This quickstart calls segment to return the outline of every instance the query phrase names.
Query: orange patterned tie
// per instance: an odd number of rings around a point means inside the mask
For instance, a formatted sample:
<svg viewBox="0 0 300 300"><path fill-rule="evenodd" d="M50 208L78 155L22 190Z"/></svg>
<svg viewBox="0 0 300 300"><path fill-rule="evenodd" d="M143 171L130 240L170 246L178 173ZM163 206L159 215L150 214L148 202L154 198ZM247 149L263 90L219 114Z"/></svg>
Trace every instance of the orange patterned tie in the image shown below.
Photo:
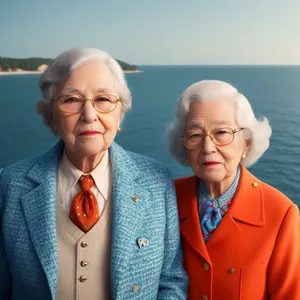
<svg viewBox="0 0 300 300"><path fill-rule="evenodd" d="M87 232L96 224L100 217L98 209L97 200L94 194L90 189L94 185L94 181L91 175L82 175L78 181L82 189L79 193L75 196L71 206L70 214L70 218L76 226L78 226L82 231Z"/></svg>

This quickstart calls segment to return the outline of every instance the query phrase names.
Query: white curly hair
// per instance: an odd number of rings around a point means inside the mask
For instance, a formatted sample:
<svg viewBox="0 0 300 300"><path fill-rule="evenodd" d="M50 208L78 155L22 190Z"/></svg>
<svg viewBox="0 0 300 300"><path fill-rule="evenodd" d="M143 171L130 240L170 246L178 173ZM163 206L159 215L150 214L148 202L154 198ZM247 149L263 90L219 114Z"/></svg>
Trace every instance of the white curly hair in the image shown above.
<svg viewBox="0 0 300 300"><path fill-rule="evenodd" d="M220 101L228 99L232 100L236 105L236 121L239 126L246 129L243 132L243 136L250 146L245 159L240 162L246 167L253 165L269 147L272 130L267 119L263 117L258 120L255 116L251 106L246 97L238 92L236 88L225 82L214 80L204 80L193 84L186 89L182 94L179 99L176 106L175 111L176 116L174 121L170 126L168 133L169 149L173 156L183 165L188 166L187 161L187 151L182 142L182 136L185 130L186 124L186 117L189 111L190 103L196 101L202 103L210 101Z"/></svg>

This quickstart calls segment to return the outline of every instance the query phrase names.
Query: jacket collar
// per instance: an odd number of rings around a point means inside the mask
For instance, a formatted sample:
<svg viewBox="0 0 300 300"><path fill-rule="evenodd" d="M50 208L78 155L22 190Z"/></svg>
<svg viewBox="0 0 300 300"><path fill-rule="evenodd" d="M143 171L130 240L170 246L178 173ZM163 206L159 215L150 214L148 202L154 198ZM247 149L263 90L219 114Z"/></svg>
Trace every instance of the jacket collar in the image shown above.
<svg viewBox="0 0 300 300"><path fill-rule="evenodd" d="M265 215L263 201L263 189L261 181L251 174L245 167L241 165L241 175L240 182L230 208L227 213L237 220L256 226L263 226L265 222ZM198 208L195 204L197 200L199 178L193 176L186 179L186 193L183 200L184 204L180 205L179 215L181 219L193 216Z"/></svg>
<svg viewBox="0 0 300 300"><path fill-rule="evenodd" d="M265 222L264 198L263 193L263 189L262 182L254 176L243 166L241 166L241 178L240 183L235 196L233 199L231 207L228 212L228 215L230 215L236 220L255 226L264 226Z"/></svg>

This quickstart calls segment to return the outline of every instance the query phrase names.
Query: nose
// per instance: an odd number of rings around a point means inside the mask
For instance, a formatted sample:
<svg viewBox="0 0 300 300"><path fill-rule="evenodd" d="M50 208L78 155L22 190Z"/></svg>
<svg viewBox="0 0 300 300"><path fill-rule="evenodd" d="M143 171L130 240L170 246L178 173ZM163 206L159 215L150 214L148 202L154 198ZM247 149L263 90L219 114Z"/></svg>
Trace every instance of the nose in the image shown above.
<svg viewBox="0 0 300 300"><path fill-rule="evenodd" d="M214 143L212 139L209 135L207 135L203 137L202 143L201 145L202 149L202 153L205 154L210 154L216 151L216 148Z"/></svg>
<svg viewBox="0 0 300 300"><path fill-rule="evenodd" d="M83 120L87 123L91 123L97 120L98 118L97 112L93 105L92 105L91 101L86 101L82 110L82 116Z"/></svg>

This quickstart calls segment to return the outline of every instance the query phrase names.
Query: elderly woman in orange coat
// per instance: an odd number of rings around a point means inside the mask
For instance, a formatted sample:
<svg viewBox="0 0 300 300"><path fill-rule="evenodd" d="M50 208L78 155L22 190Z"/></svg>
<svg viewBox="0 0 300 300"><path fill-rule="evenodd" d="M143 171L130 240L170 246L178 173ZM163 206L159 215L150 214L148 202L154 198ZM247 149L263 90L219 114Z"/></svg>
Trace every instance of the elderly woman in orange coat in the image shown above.
<svg viewBox="0 0 300 300"><path fill-rule="evenodd" d="M180 163L190 166L196 175L176 180L176 186L185 265L189 278L189 286L188 299L239 300L259 300L263 299L278 300L300 300L300 228L298 207L282 193L252 175L246 168L255 163L268 148L271 130L267 119L257 120L247 99L228 83L219 81L205 80L196 83L187 88L179 99L176 109L176 117L169 132L171 152Z"/></svg>

